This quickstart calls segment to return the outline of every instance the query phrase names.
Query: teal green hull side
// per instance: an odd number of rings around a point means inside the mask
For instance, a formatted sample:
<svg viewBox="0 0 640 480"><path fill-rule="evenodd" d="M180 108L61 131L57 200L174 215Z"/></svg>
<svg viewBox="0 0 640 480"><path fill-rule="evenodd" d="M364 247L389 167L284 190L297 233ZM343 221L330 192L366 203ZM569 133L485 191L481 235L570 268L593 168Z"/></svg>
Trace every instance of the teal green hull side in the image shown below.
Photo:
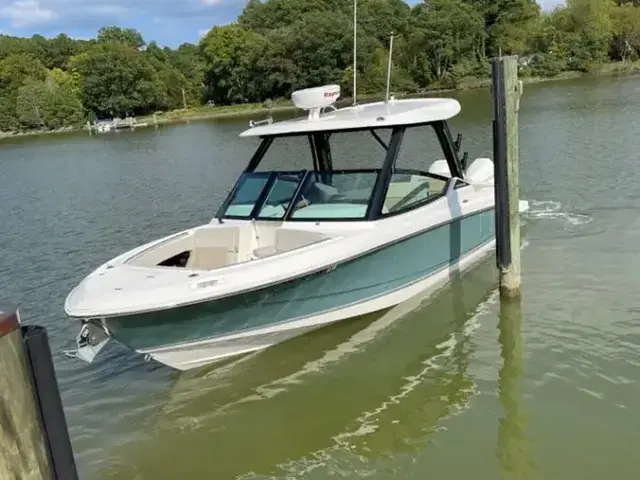
<svg viewBox="0 0 640 480"><path fill-rule="evenodd" d="M457 261L461 257L494 239L494 209L477 213L421 233L339 265L335 269L318 273L255 291L219 300L153 313L107 319L108 327L116 339L134 349L145 349L204 339L284 322L360 302L406 286L427 277Z"/></svg>

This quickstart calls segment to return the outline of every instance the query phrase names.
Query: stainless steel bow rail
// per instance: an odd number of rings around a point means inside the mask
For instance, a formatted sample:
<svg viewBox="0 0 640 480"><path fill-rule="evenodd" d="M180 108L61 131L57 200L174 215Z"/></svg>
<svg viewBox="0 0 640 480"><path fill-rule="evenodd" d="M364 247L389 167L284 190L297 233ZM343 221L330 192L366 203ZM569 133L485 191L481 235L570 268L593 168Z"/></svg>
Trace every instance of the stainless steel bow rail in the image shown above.
<svg viewBox="0 0 640 480"><path fill-rule="evenodd" d="M77 471L59 391L46 331L43 327L21 325L17 307L0 305L0 479L78 480Z"/></svg>

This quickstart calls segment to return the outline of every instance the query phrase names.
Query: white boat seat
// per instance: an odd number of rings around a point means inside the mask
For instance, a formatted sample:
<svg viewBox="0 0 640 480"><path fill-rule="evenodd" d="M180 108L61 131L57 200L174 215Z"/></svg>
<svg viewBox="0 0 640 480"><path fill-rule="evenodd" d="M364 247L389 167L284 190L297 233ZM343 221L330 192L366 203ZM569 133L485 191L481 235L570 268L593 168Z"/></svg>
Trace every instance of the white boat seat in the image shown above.
<svg viewBox="0 0 640 480"><path fill-rule="evenodd" d="M275 245L266 245L268 246L259 247L255 249L252 251L254 259L268 257L280 252L278 252Z"/></svg>
<svg viewBox="0 0 640 480"><path fill-rule="evenodd" d="M309 200L314 203L327 203L331 198L340 192L334 187L325 184L320 182L314 182L305 194L305 198Z"/></svg>
<svg viewBox="0 0 640 480"><path fill-rule="evenodd" d="M191 256L187 264L187 268L192 268L200 270L210 270L228 265L233 263L228 250L227 246L209 246L207 247L197 247L191 254Z"/></svg>

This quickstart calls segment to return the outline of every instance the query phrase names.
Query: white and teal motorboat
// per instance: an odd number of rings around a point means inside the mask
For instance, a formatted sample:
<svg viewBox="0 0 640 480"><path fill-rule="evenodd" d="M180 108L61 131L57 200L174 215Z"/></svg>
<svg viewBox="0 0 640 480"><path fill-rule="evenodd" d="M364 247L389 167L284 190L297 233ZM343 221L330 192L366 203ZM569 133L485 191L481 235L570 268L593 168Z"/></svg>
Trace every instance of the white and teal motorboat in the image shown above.
<svg viewBox="0 0 640 480"><path fill-rule="evenodd" d="M494 249L494 167L490 158L478 158L469 164L459 155L460 137L454 141L447 121L460 112L460 105L455 99L439 98L400 99L336 108L334 104L341 92L336 84L293 92L292 102L309 113L301 118L252 126L239 136L260 139L256 151L212 221L141 246L104 263L89 275L66 297L65 312L83 323L73 354L90 362L110 337L135 350L175 369L184 370L265 348L331 323L390 308L445 284L453 271L466 270ZM336 136L356 133L369 132L380 145L377 165L364 169L333 169L330 145ZM395 164L406 131L416 129L430 130L436 134L440 149L436 161L422 169L401 169ZM258 167L271 146L291 136L299 136L309 144L307 170L259 171Z"/></svg>

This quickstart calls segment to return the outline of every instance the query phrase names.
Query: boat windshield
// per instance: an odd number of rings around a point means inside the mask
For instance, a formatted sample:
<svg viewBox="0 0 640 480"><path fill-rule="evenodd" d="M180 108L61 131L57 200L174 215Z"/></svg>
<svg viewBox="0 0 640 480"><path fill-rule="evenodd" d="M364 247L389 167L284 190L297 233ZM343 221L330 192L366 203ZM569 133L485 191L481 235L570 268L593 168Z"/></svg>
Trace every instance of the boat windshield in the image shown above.
<svg viewBox="0 0 640 480"><path fill-rule="evenodd" d="M279 142L284 151L270 150L275 137L264 137L249 163L218 211L217 218L228 218L285 221L339 221L372 220L418 208L444 195L450 177L415 169L427 159L434 165L439 160L451 172L458 172L454 177L463 178L456 155L460 145L452 143L445 122L435 123L424 126L417 125L415 142L408 141L407 158L399 153L407 127L394 127L387 142L375 132L317 132L306 135L284 136L285 139L297 139L306 146L285 141ZM302 159L304 149L310 150L313 169L302 165L300 169L282 171L277 168L283 158ZM257 171L267 152L274 152L275 169ZM362 160L369 164L378 155L380 168L357 168ZM445 160L428 154L439 145ZM433 144L427 144L422 126L431 131ZM345 165L346 169L334 168L335 159ZM358 134L365 135L369 143L363 143ZM401 168L401 162L408 159L406 168ZM348 143L339 141L348 136Z"/></svg>
<svg viewBox="0 0 640 480"><path fill-rule="evenodd" d="M222 216L229 218L283 220L286 216L288 220L302 219L308 220L319 219L362 219L366 217L375 184L379 174L380 169L321 172L244 172Z"/></svg>

